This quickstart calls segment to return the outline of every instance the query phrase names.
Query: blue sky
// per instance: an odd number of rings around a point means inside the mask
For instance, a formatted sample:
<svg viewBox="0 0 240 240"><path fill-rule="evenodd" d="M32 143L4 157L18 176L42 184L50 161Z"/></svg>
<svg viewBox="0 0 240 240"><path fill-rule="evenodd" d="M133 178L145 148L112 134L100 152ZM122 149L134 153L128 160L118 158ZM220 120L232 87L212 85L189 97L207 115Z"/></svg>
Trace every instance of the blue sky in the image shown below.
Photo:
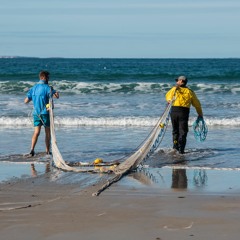
<svg viewBox="0 0 240 240"><path fill-rule="evenodd" d="M240 57L240 32L239 28L240 18L240 0L234 0L164 0L124 0L118 1L112 0L0 0L0 56L22 56L45 57L71 57L122 58L200 58L204 57L211 58Z"/></svg>

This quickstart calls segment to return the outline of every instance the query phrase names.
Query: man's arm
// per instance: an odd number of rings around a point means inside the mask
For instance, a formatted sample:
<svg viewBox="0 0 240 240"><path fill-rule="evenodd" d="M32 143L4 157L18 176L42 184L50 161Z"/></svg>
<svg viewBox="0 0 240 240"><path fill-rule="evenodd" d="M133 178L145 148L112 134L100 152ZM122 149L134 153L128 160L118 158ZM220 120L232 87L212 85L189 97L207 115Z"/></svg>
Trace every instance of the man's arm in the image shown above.
<svg viewBox="0 0 240 240"><path fill-rule="evenodd" d="M200 117L203 117L203 113L202 109L201 104L195 93L192 91L193 96L192 101L192 105L195 107L196 111Z"/></svg>
<svg viewBox="0 0 240 240"><path fill-rule="evenodd" d="M31 100L32 102L32 88L31 88L26 95L26 99L25 97L24 102L26 104L30 102Z"/></svg>
<svg viewBox="0 0 240 240"><path fill-rule="evenodd" d="M51 93L53 97L58 99L59 98L59 94L55 89L54 91L53 86L50 86L51 90Z"/></svg>

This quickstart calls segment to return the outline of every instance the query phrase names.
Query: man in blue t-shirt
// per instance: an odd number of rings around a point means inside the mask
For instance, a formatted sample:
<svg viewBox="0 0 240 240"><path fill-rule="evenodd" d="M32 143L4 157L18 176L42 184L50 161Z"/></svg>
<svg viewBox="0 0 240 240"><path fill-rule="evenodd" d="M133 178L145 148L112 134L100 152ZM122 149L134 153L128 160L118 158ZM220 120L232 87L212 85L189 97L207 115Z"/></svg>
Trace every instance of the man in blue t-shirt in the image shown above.
<svg viewBox="0 0 240 240"><path fill-rule="evenodd" d="M52 97L59 98L59 93L54 90L53 88L48 85L49 77L49 72L45 71L41 71L39 74L40 81L35 85L28 91L27 96L24 101L25 103L29 103L31 101L33 102L33 106L34 108L33 112L34 132L32 138L30 156L34 156L35 152L34 153L35 146L36 144L41 131L41 126L45 126L45 135L46 153L49 154L50 152L50 122L49 113L46 105L49 104L49 98Z"/></svg>

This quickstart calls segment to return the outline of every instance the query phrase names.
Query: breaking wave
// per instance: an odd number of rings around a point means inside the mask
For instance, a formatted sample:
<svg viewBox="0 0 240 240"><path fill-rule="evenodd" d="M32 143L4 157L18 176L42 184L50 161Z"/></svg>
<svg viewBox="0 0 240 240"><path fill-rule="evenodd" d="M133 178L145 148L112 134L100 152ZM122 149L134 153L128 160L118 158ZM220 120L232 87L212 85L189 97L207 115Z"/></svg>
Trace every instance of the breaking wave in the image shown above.
<svg viewBox="0 0 240 240"><path fill-rule="evenodd" d="M56 127L60 126L69 127L88 126L117 127L150 127L155 125L158 119L153 117L101 117L97 118L81 117L60 117L56 116L54 120ZM15 127L28 127L32 126L32 121L31 117L0 117L0 126L4 128ZM235 127L240 126L240 116L235 118L205 118L206 123L210 127ZM189 125L191 126L195 119L190 117Z"/></svg>

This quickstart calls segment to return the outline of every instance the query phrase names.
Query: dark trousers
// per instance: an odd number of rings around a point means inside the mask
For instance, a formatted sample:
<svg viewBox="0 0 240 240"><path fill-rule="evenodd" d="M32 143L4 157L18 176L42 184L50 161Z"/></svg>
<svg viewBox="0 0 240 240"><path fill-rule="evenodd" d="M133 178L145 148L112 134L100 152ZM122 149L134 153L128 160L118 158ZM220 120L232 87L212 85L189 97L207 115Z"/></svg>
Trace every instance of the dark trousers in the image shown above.
<svg viewBox="0 0 240 240"><path fill-rule="evenodd" d="M181 107L174 107L173 105L171 112L171 120L173 129L172 133L173 137L173 148L177 149L180 153L184 153L185 148L187 140L188 126L189 114L190 110L189 108Z"/></svg>

